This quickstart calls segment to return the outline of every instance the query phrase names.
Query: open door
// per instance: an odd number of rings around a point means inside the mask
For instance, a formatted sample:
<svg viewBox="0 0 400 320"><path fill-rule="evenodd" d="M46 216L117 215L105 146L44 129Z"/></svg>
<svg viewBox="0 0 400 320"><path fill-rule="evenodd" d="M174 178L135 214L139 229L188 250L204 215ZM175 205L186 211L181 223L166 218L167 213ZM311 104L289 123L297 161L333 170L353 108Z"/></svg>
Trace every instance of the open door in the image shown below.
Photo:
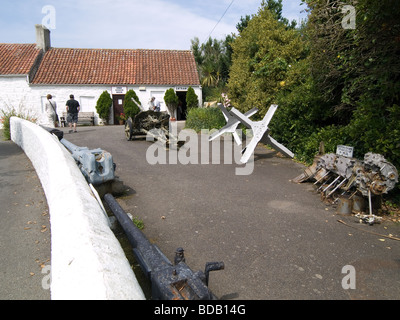
<svg viewBox="0 0 400 320"><path fill-rule="evenodd" d="M113 95L113 107L114 121L113 125L118 125L119 123L117 116L118 118L122 112L123 114L124 112L123 105L125 97L125 95Z"/></svg>

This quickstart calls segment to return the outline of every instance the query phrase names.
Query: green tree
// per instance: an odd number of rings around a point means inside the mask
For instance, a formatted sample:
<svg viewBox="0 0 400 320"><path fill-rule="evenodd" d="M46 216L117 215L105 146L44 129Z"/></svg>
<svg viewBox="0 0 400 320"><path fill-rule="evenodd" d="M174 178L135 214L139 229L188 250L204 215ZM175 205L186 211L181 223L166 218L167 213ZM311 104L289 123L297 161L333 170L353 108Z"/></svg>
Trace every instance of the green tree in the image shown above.
<svg viewBox="0 0 400 320"><path fill-rule="evenodd" d="M229 76L229 71L231 64L232 49L231 44L233 41L233 36L229 35L223 40L219 40L210 38L204 43L202 45L196 36L191 42L191 49L194 54L200 79L203 89L203 95L206 100L207 98L207 93L214 88L223 88L227 83Z"/></svg>
<svg viewBox="0 0 400 320"><path fill-rule="evenodd" d="M108 123L111 108L113 101L108 91L103 91L96 103L96 110L99 115L99 117Z"/></svg>
<svg viewBox="0 0 400 320"><path fill-rule="evenodd" d="M269 9L268 5L264 4L259 11L249 22L247 26L235 40L232 44L233 52L229 83L228 82L229 95L233 105L241 111L247 111L255 107L260 110L258 116L264 116L270 105L277 102L277 93L285 87L286 83L287 73L294 64L305 56L305 47L303 42L300 37L299 32L293 29L288 29L285 24L277 20L277 15Z"/></svg>
<svg viewBox="0 0 400 320"><path fill-rule="evenodd" d="M124 101L123 106L124 111L127 117L131 117L132 118L140 112L140 108L138 107L142 104L141 103L139 99L134 90L130 89L126 94Z"/></svg>
<svg viewBox="0 0 400 320"><path fill-rule="evenodd" d="M195 92L193 88L191 87L189 87L187 92L186 99L186 103L188 108L196 108L199 106L199 102L198 97Z"/></svg>
<svg viewBox="0 0 400 320"><path fill-rule="evenodd" d="M296 27L297 23L294 19L289 24L289 20L282 15L283 9L283 7L282 0L263 0L261 4L261 7L267 9L273 14L274 18L283 24L288 28L293 29Z"/></svg>
<svg viewBox="0 0 400 320"><path fill-rule="evenodd" d="M179 99L175 92L176 91L172 88L171 88L167 90L164 96L164 100L168 109L169 112L172 118L173 117L175 116L175 112L177 108L179 101Z"/></svg>
<svg viewBox="0 0 400 320"><path fill-rule="evenodd" d="M249 23L252 18L252 16L248 15L244 16L246 17L241 17L240 21L236 26L237 31L238 29L239 34L247 27Z"/></svg>

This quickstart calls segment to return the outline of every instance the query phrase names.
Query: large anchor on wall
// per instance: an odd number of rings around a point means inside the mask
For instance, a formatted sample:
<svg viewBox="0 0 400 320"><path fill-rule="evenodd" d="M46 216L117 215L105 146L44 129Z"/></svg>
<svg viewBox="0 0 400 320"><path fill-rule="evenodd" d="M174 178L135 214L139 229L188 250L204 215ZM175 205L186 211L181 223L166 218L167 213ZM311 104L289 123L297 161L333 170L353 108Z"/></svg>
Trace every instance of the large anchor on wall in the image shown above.
<svg viewBox="0 0 400 320"><path fill-rule="evenodd" d="M249 144L243 149L241 161L243 163L247 163L254 151L258 143L261 142L272 146L276 150L289 157L294 159L294 154L288 149L286 147L279 143L269 135L270 130L269 125L279 105L271 105L263 120L256 122L252 121L250 117L257 113L258 109L255 108L244 114L234 108L229 111L221 103L218 106L225 116L227 123L224 127L210 136L209 141L213 140L225 133L232 133L237 144L241 146L242 142L236 130L239 123L241 123L253 131L253 137Z"/></svg>

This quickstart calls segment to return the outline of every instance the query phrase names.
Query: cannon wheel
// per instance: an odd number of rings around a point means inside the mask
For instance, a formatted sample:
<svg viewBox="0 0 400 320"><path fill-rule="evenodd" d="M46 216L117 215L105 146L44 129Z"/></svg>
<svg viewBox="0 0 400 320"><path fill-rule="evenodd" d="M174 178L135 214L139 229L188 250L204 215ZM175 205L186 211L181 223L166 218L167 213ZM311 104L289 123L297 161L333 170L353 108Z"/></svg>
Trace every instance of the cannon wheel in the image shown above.
<svg viewBox="0 0 400 320"><path fill-rule="evenodd" d="M126 121L125 128L125 134L128 141L132 140L133 134L133 130L132 119L130 118Z"/></svg>

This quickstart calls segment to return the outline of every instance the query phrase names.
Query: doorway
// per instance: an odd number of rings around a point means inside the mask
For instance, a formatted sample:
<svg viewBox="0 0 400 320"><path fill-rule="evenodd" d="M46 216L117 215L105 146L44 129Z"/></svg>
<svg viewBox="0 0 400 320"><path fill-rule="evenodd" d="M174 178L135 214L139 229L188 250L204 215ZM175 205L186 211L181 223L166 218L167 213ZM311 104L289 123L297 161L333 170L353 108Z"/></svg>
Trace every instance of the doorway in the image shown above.
<svg viewBox="0 0 400 320"><path fill-rule="evenodd" d="M177 111L177 119L178 121L182 120L186 120L187 111L187 107L186 98L187 92L185 91L177 91L176 94L178 96L179 100Z"/></svg>
<svg viewBox="0 0 400 320"><path fill-rule="evenodd" d="M124 113L123 102L124 104L125 95L113 95L113 118L114 119L113 123L114 125L118 125L119 123L118 118L122 112L123 113Z"/></svg>

